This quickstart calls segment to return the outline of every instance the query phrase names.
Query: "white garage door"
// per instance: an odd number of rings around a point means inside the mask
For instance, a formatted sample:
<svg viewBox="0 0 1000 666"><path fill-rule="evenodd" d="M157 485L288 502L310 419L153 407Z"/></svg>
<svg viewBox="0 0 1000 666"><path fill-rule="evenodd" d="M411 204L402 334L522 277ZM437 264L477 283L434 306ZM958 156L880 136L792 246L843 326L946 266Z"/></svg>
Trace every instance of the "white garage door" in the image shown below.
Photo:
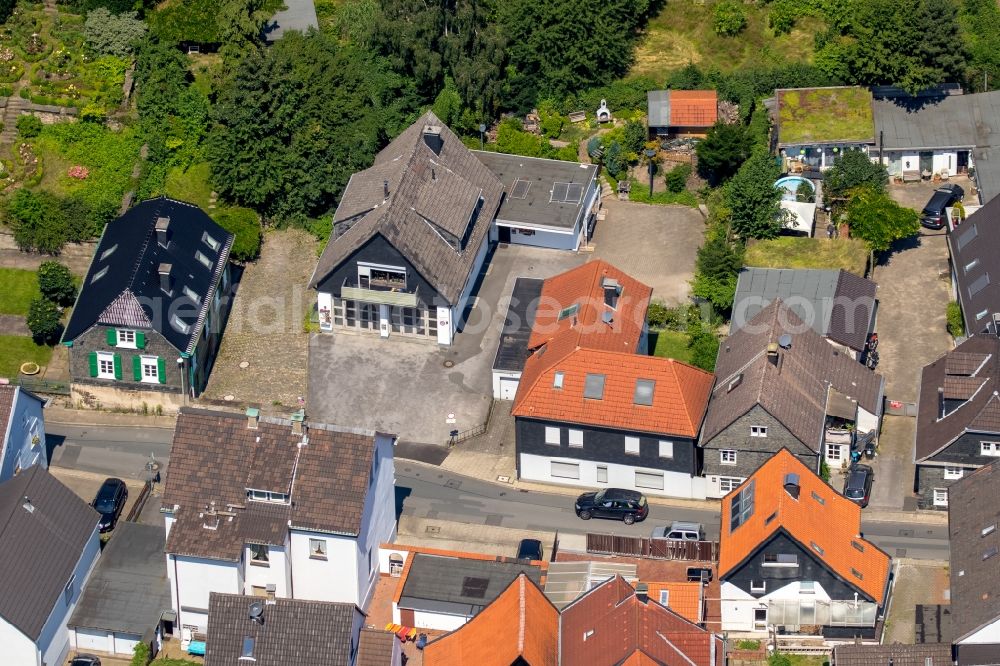
<svg viewBox="0 0 1000 666"><path fill-rule="evenodd" d="M134 651L135 645L140 642L141 636L129 634L117 633L114 636L114 652L117 654L126 654L131 655Z"/></svg>
<svg viewBox="0 0 1000 666"><path fill-rule="evenodd" d="M110 643L107 632L105 631L82 629L76 629L76 649L83 651L88 650L109 651Z"/></svg>
<svg viewBox="0 0 1000 666"><path fill-rule="evenodd" d="M518 380L510 378L500 378L500 400L514 400L518 386Z"/></svg>

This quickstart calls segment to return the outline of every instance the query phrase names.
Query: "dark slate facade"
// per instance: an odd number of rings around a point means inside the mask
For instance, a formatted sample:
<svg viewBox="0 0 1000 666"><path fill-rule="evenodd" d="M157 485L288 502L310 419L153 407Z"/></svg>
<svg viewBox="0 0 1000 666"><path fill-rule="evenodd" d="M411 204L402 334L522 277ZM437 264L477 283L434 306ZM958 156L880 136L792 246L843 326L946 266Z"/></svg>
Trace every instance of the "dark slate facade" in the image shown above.
<svg viewBox="0 0 1000 666"><path fill-rule="evenodd" d="M567 458L676 472L693 476L697 474L698 461L695 439L605 428L590 425L530 419L519 417L515 419L517 471L520 477L520 454L528 454L549 457ZM545 443L545 427L559 427L561 439L559 446ZM582 447L569 447L567 429L580 430L584 432ZM625 437L638 437L640 441L640 451L638 455L625 453ZM659 456L659 443L662 439L673 442L673 456L669 458Z"/></svg>
<svg viewBox="0 0 1000 666"><path fill-rule="evenodd" d="M703 445L703 475L747 478L778 451L785 447L804 463L810 470L818 470L819 456L812 448L808 447L791 433L784 425L758 404ZM736 464L721 464L720 459L720 450L737 450ZM767 437L751 437L752 426L763 426L767 428ZM814 444L818 446L821 433L817 432L817 440Z"/></svg>
<svg viewBox="0 0 1000 666"><path fill-rule="evenodd" d="M982 455L982 441L1000 442L1000 433L970 433L966 432L941 451L916 465L914 490L918 495L918 509L947 510L947 504L934 504L934 489L946 489L960 479L944 479L946 467L961 468L963 477L971 473L976 469L996 461L996 457Z"/></svg>

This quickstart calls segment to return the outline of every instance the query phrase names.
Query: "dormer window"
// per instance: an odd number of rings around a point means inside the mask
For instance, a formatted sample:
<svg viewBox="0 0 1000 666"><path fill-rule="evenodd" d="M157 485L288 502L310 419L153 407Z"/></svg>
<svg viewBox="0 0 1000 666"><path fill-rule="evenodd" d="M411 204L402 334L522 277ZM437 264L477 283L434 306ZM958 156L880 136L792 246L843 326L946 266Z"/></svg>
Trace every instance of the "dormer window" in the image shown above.
<svg viewBox="0 0 1000 666"><path fill-rule="evenodd" d="M208 247L217 252L221 246L221 242L216 239L204 231L201 239Z"/></svg>
<svg viewBox="0 0 1000 666"><path fill-rule="evenodd" d="M289 495L286 493L280 493L254 489L247 489L247 498L252 501L289 504Z"/></svg>

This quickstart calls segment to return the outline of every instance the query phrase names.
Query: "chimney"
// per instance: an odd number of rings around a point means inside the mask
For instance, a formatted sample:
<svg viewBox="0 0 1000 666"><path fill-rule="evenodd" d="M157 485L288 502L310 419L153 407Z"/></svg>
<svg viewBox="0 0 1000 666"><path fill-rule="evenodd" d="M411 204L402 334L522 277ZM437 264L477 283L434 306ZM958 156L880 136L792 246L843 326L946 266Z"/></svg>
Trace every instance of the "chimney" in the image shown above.
<svg viewBox="0 0 1000 666"><path fill-rule="evenodd" d="M34 505L32 503L27 495L24 495L22 505L25 510L29 513L33 513L35 509Z"/></svg>
<svg viewBox="0 0 1000 666"><path fill-rule="evenodd" d="M166 248L168 244L168 230L170 221L170 217L158 217L155 224L156 235L158 244L162 247Z"/></svg>
<svg viewBox="0 0 1000 666"><path fill-rule="evenodd" d="M247 421L247 425L248 429L253 430L258 429L259 421L259 408L248 407L246 411Z"/></svg>
<svg viewBox="0 0 1000 666"><path fill-rule="evenodd" d="M384 179L383 184L383 189L384 199L388 199L389 195L389 181Z"/></svg>
<svg viewBox="0 0 1000 666"><path fill-rule="evenodd" d="M621 288L617 280L605 277L602 282L604 297L604 301L605 305L612 308L616 308L618 298L621 292Z"/></svg>
<svg viewBox="0 0 1000 666"><path fill-rule="evenodd" d="M301 436L303 434L304 410L300 409L291 415L292 434Z"/></svg>
<svg viewBox="0 0 1000 666"><path fill-rule="evenodd" d="M160 288L165 294L170 295L172 291L171 276L172 264L168 263L160 263L158 269L160 281Z"/></svg>
<svg viewBox="0 0 1000 666"><path fill-rule="evenodd" d="M779 345L776 343L769 343L767 347L767 358L773 365L777 366L779 357Z"/></svg>
<svg viewBox="0 0 1000 666"><path fill-rule="evenodd" d="M799 475L795 473L789 473L785 475L783 485L785 490L792 498L797 500L799 498L800 490Z"/></svg>
<svg viewBox="0 0 1000 666"><path fill-rule="evenodd" d="M436 155L440 155L443 145L443 139L441 135L442 129L440 126L430 125L425 125L423 128L423 138L425 143Z"/></svg>
<svg viewBox="0 0 1000 666"><path fill-rule="evenodd" d="M640 602L644 604L648 602L648 584L643 582L638 582L635 588L635 594L637 598Z"/></svg>
<svg viewBox="0 0 1000 666"><path fill-rule="evenodd" d="M943 387L939 387L938 390L939 419L946 417L946 404L944 396L944 391Z"/></svg>

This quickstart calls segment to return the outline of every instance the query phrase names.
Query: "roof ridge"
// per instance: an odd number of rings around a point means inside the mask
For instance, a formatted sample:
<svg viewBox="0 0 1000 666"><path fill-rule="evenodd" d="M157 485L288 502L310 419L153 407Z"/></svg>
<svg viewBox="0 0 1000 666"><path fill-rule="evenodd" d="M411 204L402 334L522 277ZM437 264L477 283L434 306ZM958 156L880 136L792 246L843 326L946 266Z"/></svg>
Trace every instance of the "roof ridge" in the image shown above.
<svg viewBox="0 0 1000 666"><path fill-rule="evenodd" d="M155 223L156 217L152 217L152 221L151 228L147 229L142 246L136 254L134 264L128 279L125 283L130 290L134 284L139 271L139 268L146 256L147 250L151 239L155 234ZM118 218L108 224L113 224L122 218ZM158 217L159 208L157 208L155 212Z"/></svg>

